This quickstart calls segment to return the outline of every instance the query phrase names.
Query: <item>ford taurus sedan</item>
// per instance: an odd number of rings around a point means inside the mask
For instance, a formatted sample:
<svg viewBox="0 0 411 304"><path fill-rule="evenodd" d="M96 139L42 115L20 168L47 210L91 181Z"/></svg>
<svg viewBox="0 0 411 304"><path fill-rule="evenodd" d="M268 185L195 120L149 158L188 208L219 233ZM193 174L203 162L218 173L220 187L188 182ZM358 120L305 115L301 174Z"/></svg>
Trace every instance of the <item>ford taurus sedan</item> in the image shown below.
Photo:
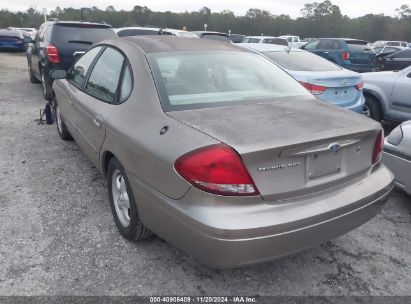
<svg viewBox="0 0 411 304"><path fill-rule="evenodd" d="M266 58L234 45L217 41L163 36L141 36L109 41L96 45L81 57L68 72L56 70L50 74L56 80L54 86L58 133L64 140L73 137L85 153L107 178L110 203L116 225L123 236L130 240L140 240L154 233L212 267L225 268L261 262L300 251L341 235L363 224L379 212L393 186L393 175L380 161L383 149L384 137L379 123L365 117L317 100L298 82Z"/></svg>

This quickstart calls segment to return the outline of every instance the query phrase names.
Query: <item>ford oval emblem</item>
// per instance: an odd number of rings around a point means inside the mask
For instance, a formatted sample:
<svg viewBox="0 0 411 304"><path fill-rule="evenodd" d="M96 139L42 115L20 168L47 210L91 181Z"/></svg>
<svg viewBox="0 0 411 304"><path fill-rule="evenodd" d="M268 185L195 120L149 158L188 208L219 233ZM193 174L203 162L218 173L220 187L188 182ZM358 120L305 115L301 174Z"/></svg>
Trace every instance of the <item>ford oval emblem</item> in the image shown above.
<svg viewBox="0 0 411 304"><path fill-rule="evenodd" d="M333 144L331 144L329 148L330 148L331 152L335 155L339 153L338 152L341 150L342 146L337 143Z"/></svg>
<svg viewBox="0 0 411 304"><path fill-rule="evenodd" d="M341 81L342 86L343 85L347 85L348 83L349 82L345 79Z"/></svg>

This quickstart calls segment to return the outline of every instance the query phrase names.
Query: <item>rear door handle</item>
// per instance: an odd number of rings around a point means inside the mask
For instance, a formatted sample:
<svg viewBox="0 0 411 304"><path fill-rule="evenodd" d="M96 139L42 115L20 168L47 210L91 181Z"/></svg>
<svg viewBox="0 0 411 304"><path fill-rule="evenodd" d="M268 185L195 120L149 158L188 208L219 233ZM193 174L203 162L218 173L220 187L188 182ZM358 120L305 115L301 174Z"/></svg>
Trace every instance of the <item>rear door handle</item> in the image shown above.
<svg viewBox="0 0 411 304"><path fill-rule="evenodd" d="M103 119L100 115L96 115L93 119L93 121L94 125L98 127L98 128L102 128L104 120Z"/></svg>

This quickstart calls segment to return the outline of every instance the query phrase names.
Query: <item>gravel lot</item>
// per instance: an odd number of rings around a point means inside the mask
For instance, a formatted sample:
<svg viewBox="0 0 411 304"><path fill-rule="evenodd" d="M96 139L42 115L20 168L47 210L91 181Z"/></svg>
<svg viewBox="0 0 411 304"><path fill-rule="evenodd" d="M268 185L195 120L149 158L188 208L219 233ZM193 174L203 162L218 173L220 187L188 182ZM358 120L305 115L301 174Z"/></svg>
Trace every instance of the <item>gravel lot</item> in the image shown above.
<svg viewBox="0 0 411 304"><path fill-rule="evenodd" d="M140 243L132 243L123 239L117 231L111 213L104 179L83 154L75 142L64 142L59 139L55 125L37 125L34 121L46 101L42 98L41 86L29 83L25 54L0 53L0 280L0 295L151 295L155 294L190 295L411 295L411 225L410 221L411 199L401 192L393 192L383 212L374 219L350 233L316 248L268 263L245 268L221 271L211 270L199 264L190 257L156 237Z"/></svg>

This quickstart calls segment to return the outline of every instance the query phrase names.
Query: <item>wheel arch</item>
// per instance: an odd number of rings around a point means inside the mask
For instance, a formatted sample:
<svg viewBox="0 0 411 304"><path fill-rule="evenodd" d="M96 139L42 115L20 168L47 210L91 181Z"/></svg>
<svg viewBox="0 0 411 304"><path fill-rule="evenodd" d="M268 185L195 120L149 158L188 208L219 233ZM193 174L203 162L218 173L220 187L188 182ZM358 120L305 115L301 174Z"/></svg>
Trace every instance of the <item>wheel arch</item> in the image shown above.
<svg viewBox="0 0 411 304"><path fill-rule="evenodd" d="M383 99L379 93L373 90L368 89L364 88L363 93L363 94L365 98L370 97L376 100L378 103L382 111L383 119L386 115L386 111L387 111L384 101L383 103Z"/></svg>
<svg viewBox="0 0 411 304"><path fill-rule="evenodd" d="M110 164L111 159L116 158L116 156L110 151L104 151L102 155L101 162L102 162L101 165L102 172L105 178L106 177L107 177L109 162Z"/></svg>

